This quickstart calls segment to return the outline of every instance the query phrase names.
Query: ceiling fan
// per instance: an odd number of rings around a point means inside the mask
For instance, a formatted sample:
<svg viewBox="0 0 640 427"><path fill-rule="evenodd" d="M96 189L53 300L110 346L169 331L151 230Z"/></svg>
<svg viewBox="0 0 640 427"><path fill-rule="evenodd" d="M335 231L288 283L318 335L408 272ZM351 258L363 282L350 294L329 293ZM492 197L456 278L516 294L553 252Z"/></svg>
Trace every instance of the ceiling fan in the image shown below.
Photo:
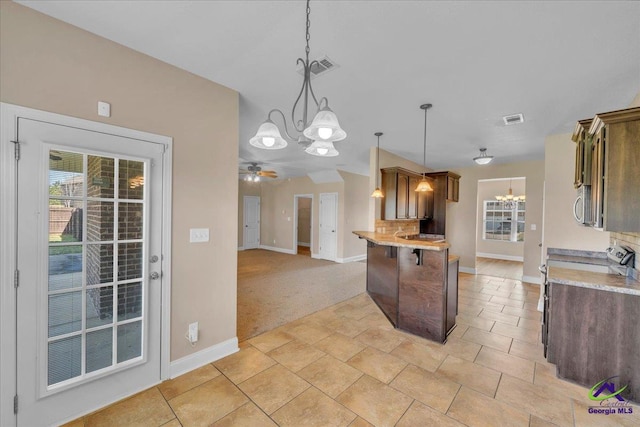
<svg viewBox="0 0 640 427"><path fill-rule="evenodd" d="M246 170L240 170L239 173L246 175L244 179L245 181L249 181L258 182L260 179L260 177L277 178L277 173L272 170L264 170L259 166L257 162L249 162L249 165Z"/></svg>

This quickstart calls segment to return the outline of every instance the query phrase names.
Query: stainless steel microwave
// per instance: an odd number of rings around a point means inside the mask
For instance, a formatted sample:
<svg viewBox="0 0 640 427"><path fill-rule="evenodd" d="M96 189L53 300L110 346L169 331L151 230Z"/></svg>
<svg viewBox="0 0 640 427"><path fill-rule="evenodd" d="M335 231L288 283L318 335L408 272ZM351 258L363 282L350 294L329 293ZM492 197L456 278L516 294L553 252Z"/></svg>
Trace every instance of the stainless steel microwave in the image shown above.
<svg viewBox="0 0 640 427"><path fill-rule="evenodd" d="M591 197L591 185L583 185L577 189L577 197L574 203L573 210L573 215L577 222L583 225L592 225Z"/></svg>

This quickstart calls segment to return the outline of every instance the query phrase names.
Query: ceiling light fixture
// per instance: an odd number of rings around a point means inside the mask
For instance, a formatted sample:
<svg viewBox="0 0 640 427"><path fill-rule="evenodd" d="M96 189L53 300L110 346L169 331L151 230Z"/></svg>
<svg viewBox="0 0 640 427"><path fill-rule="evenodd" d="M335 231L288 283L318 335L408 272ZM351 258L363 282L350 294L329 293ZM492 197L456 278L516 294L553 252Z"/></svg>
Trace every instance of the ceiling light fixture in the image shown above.
<svg viewBox="0 0 640 427"><path fill-rule="evenodd" d="M319 65L318 61L309 61L310 19L310 11L309 0L307 0L306 15L306 36L305 59L298 58L297 63L302 64L304 72L303 84L293 106L291 113L291 119L294 129L300 134L296 137L291 136L287 127L287 122L284 113L278 109L274 109L269 112L267 120L261 124L256 134L249 142L253 147L272 150L285 148L288 142L282 136L279 129L271 118L272 113L278 113L282 116L285 134L290 141L295 141L307 147L304 151L312 155L328 157L339 155L332 142L340 141L346 138L347 134L340 126L336 115L329 107L327 98L323 97L318 102L311 85L311 68ZM312 122L308 121L309 103L312 99L315 104L317 112ZM296 112L299 105L302 109L302 116L296 120ZM303 103L299 104L302 98Z"/></svg>
<svg viewBox="0 0 640 427"><path fill-rule="evenodd" d="M375 171L376 179L376 187L374 191L372 192L371 197L376 198L383 198L384 196L379 187L378 181L379 169L379 148L380 136L384 135L383 134L382 132L377 132L373 134L377 137L377 142L376 163L376 167Z"/></svg>
<svg viewBox="0 0 640 427"><path fill-rule="evenodd" d="M427 110L431 108L433 104L421 104L420 109L424 110L425 114L424 133L424 141L423 162L423 166L426 170L426 142L427 120ZM416 188L415 191L425 192L429 191L433 191L433 189L429 183L426 178L426 172L423 172L423 177Z"/></svg>
<svg viewBox="0 0 640 427"><path fill-rule="evenodd" d="M489 163L493 160L493 156L488 156L486 153L487 148L480 148L479 151L480 151L480 155L478 157L474 157L473 159L476 163L480 165L484 165Z"/></svg>
<svg viewBox="0 0 640 427"><path fill-rule="evenodd" d="M513 192L511 186L511 178L510 180L509 189L507 195L501 195L495 196L496 200L502 202L504 208L509 210L513 210L517 206L518 202L525 202L525 195L517 196L513 197Z"/></svg>

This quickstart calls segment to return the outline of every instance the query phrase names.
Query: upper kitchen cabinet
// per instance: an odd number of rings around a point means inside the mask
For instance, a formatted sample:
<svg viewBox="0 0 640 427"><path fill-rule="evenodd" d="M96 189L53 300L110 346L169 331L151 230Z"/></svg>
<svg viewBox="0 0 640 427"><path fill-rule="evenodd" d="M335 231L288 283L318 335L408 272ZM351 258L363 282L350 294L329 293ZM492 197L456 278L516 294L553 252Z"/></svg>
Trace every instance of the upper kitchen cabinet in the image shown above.
<svg viewBox="0 0 640 427"><path fill-rule="evenodd" d="M382 181L382 189L385 196L381 201L382 214L380 218L385 220L402 219L417 219L431 216L430 207L434 204L429 202L428 195L423 193L418 194L415 189L422 178L420 174L398 167L381 169Z"/></svg>
<svg viewBox="0 0 640 427"><path fill-rule="evenodd" d="M437 193L434 198L437 200L443 200L449 202L459 202L459 182L460 176L452 172L447 171L445 172L437 172L427 173L427 177L430 177L434 179L436 188L435 189Z"/></svg>
<svg viewBox="0 0 640 427"><path fill-rule="evenodd" d="M592 138L589 133L589 129L594 119L586 119L580 121L577 123L571 139L576 143L575 167L574 186L576 189L584 185L591 185L591 142Z"/></svg>
<svg viewBox="0 0 640 427"><path fill-rule="evenodd" d="M592 215L594 227L603 229L607 231L626 232L640 232L640 107L627 109L596 115L591 124L588 133L591 137L591 173Z"/></svg>

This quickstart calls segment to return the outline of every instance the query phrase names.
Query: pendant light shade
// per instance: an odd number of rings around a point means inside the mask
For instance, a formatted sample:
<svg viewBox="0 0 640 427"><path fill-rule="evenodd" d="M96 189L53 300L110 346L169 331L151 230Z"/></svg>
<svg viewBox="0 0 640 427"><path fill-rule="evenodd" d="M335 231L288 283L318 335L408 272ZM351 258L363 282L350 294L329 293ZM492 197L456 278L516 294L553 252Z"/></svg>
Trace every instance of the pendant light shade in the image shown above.
<svg viewBox="0 0 640 427"><path fill-rule="evenodd" d="M423 166L426 170L426 142L427 120L427 110L431 108L433 104L421 104L420 109L424 110L425 114L424 131L424 141L423 162ZM428 181L426 177L426 173L423 173L423 177L414 191L419 192L424 192L433 191L433 189Z"/></svg>
<svg viewBox="0 0 640 427"><path fill-rule="evenodd" d="M278 128L273 121L268 119L261 124L255 136L249 140L251 145L258 148L272 150L281 149L287 146L287 141L283 139Z"/></svg>
<svg viewBox="0 0 640 427"><path fill-rule="evenodd" d="M371 197L376 198L383 198L384 196L382 192L379 187L378 181L379 169L379 155L380 137L384 134L381 132L377 132L373 135L377 136L377 140L376 163L376 167L375 171L376 179L376 187L374 191L372 192Z"/></svg>
<svg viewBox="0 0 640 427"><path fill-rule="evenodd" d="M335 148L332 142L318 141L314 141L310 146L305 149L306 153L318 156L325 157L331 157L338 156L339 152Z"/></svg>
<svg viewBox="0 0 640 427"><path fill-rule="evenodd" d="M326 106L316 114L310 126L303 131L304 136L311 140L318 141L324 141L333 142L345 139L347 135L345 131L340 127L337 116L335 114L328 106Z"/></svg>
<svg viewBox="0 0 640 427"><path fill-rule="evenodd" d="M479 151L480 151L480 155L478 157L474 157L473 159L476 163L480 165L484 165L489 163L493 160L493 156L488 156L486 153L487 148L480 148Z"/></svg>

